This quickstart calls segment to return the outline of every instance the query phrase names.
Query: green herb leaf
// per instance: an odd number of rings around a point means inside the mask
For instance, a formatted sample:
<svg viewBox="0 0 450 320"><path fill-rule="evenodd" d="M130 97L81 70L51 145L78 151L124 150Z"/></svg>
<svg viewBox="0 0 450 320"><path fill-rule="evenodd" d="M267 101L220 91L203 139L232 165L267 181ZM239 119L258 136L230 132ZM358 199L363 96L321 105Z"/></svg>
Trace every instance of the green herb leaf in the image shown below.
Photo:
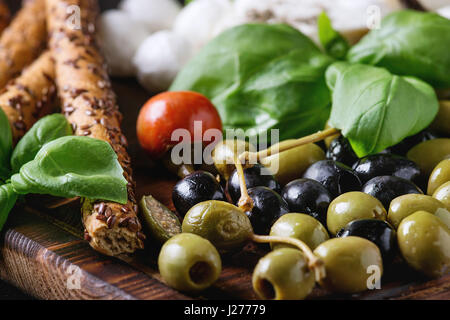
<svg viewBox="0 0 450 320"><path fill-rule="evenodd" d="M396 74L414 76L426 81L437 87L450 87L450 20L433 13L427 13L406 10L393 13L385 17L382 21L381 28L372 30L357 44L349 51L348 61L355 63L361 63L381 66Z"/></svg>
<svg viewBox="0 0 450 320"><path fill-rule="evenodd" d="M248 136L254 136L273 128L279 129L280 139L286 139L306 135L323 128L329 114L331 98L324 77L326 67L332 62L331 58L321 52L312 41L294 28L284 25L249 24L235 27L224 32L207 44L184 68L178 75L170 89L174 91L187 90L199 92L210 98L219 111L225 129L239 128L254 131Z"/></svg>
<svg viewBox="0 0 450 320"><path fill-rule="evenodd" d="M415 134L427 127L437 114L439 106L435 92L431 86L417 78L397 76L382 68L358 64L353 65L345 62L337 62L329 67L326 74L327 82L333 93L333 102L330 120L330 125L341 130L343 135L348 138L356 154L360 157L380 152L386 148L398 143L408 136Z"/></svg>
<svg viewBox="0 0 450 320"><path fill-rule="evenodd" d="M43 145L58 138L65 136L72 135L72 129L69 123L62 114L52 114L41 119L37 122L32 127L17 144L12 154L11 161L12 172L17 173L24 164L34 159L36 155Z"/></svg>
<svg viewBox="0 0 450 320"><path fill-rule="evenodd" d="M318 18L318 32L319 40L323 47L326 53L335 58L340 60L344 60L350 47L350 46L346 39L333 28L330 20L326 13L322 12Z"/></svg>
<svg viewBox="0 0 450 320"><path fill-rule="evenodd" d="M78 196L93 199L108 200L125 204L127 200L127 181L123 176L123 170L118 161L116 153L107 142L87 137L71 136L65 136L52 141L44 145L33 160L22 166L19 173L12 176L11 180L13 187L18 194L37 193L69 198Z"/></svg>
<svg viewBox="0 0 450 320"><path fill-rule="evenodd" d="M12 131L7 117L3 110L0 107L0 180L6 180L10 175L10 158L12 151Z"/></svg>
<svg viewBox="0 0 450 320"><path fill-rule="evenodd" d="M17 193L13 189L11 184L5 184L0 186L0 231L1 231L7 219L10 212L14 206L16 202L18 197Z"/></svg>

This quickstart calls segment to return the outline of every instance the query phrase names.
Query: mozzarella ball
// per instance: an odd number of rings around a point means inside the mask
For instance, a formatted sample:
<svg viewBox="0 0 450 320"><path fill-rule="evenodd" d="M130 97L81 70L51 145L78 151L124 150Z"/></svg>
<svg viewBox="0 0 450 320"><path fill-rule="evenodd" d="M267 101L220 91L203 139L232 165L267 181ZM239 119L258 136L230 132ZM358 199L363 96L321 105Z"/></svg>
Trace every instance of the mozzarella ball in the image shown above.
<svg viewBox="0 0 450 320"><path fill-rule="evenodd" d="M99 44L107 62L111 75L116 76L135 76L135 70L132 59L137 49L142 42L149 34L148 30L142 23L135 21L125 12L118 10L108 10L101 15L98 25L99 29L97 35Z"/></svg>
<svg viewBox="0 0 450 320"><path fill-rule="evenodd" d="M170 31L159 31L145 39L137 51L133 61L137 71L138 79L142 86L152 92L156 92L165 90L169 87L179 71L192 56L192 50L189 42L182 36Z"/></svg>
<svg viewBox="0 0 450 320"><path fill-rule="evenodd" d="M119 8L130 14L132 18L146 24L150 31L153 32L165 29L171 29L174 21L181 9L181 5L175 0L124 0L119 4Z"/></svg>
<svg viewBox="0 0 450 320"><path fill-rule="evenodd" d="M194 50L198 51L201 47L209 41L215 34L214 30L216 25L225 15L231 8L231 4L230 0L195 0L187 5L180 13L175 21L173 30L187 39L192 43Z"/></svg>

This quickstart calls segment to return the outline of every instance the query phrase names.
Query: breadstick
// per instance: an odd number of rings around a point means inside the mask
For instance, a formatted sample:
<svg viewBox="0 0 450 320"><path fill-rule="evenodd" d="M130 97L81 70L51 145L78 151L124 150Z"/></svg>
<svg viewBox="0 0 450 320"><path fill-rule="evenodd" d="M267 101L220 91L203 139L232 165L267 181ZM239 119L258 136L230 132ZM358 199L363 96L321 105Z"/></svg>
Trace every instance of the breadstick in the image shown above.
<svg viewBox="0 0 450 320"><path fill-rule="evenodd" d="M8 25L10 21L11 15L9 8L3 0L1 0L0 3L0 35L3 31Z"/></svg>
<svg viewBox="0 0 450 320"><path fill-rule="evenodd" d="M45 0L30 0L25 2L22 8L14 18L9 26L4 31L0 38L0 88L3 88L9 80L15 77L21 72L23 68L31 63L38 57L45 47L46 43Z"/></svg>
<svg viewBox="0 0 450 320"><path fill-rule="evenodd" d="M123 253L131 253L138 249L143 247L143 241L145 237L141 231L141 225L138 219L135 195L129 156L126 151L127 141L120 128L121 118L104 62L95 43L94 33L96 28L94 24L98 11L96 0L47 0L47 19L50 48L55 59L57 86L63 110L67 118L72 124L74 131L77 135L88 136L109 142L118 155L118 159L124 170L124 176L129 181L128 188L129 202L125 205L109 202L94 201L82 198L82 217L85 228L85 238L93 248L105 254L114 256ZM66 22L71 6L77 6L81 9L80 28ZM73 22L77 22L75 16Z"/></svg>
<svg viewBox="0 0 450 320"><path fill-rule="evenodd" d="M19 77L9 82L0 95L0 106L6 114L12 128L14 144L28 131L35 122L43 116L52 112L55 105L56 91L54 80L55 75L54 70L54 63L50 52L45 52L39 58L23 71Z"/></svg>

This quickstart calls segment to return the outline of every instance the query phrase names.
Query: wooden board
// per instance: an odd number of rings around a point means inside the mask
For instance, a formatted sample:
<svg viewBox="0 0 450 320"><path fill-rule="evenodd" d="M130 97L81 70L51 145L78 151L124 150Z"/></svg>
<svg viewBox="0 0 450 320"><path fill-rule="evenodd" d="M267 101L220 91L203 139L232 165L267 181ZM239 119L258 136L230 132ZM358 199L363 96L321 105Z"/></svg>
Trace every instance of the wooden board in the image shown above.
<svg viewBox="0 0 450 320"><path fill-rule="evenodd" d="M0 251L0 277L10 283L37 298L44 299L235 299L255 299L251 284L252 270L258 259L265 251L266 247L249 244L241 251L223 257L224 268L218 283L198 296L189 296L173 290L164 285L157 271L156 260L159 249L154 243L147 243L146 250L139 252L133 256L122 256L118 258L106 257L92 250L82 238L82 229L78 205L75 203L65 207L53 210L45 209L46 202L50 198L34 196L19 204L11 214L6 226L1 234ZM124 117L124 129L130 141L130 152L133 157L139 197L145 194L151 194L171 208L171 190L177 179L163 169L154 164L143 154L138 145L134 128L139 107L150 97L134 80L115 80L114 85ZM381 290L368 291L357 295L341 295L331 294L319 288L315 289L309 299L450 299L450 275L434 280L428 281L400 264L392 266L385 276Z"/></svg>

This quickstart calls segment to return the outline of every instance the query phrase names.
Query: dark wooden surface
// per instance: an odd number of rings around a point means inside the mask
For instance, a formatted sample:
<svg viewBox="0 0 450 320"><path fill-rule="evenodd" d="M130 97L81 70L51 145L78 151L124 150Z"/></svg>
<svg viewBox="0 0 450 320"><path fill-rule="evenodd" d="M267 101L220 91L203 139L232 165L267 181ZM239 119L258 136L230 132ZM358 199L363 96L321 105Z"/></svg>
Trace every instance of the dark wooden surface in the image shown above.
<svg viewBox="0 0 450 320"><path fill-rule="evenodd" d="M116 258L106 257L92 250L86 242L82 240L82 229L79 210L76 204L54 210L45 209L47 198L34 196L17 205L0 236L0 278L19 289L10 289L5 298L25 298L29 296L41 299L255 299L251 286L251 272L258 259L265 251L266 247L259 247L249 244L241 251L223 256L224 268L220 278L213 287L195 296L183 294L173 290L164 285L157 271L156 260L159 249L154 243L148 242L145 250L131 256L123 256ZM139 108L152 94L145 91L132 79L114 80L114 86L124 118L123 128L130 142L129 152L132 156L138 188L138 195L151 194L171 208L170 197L171 189L176 179L148 159L139 148L134 127ZM331 294L319 288L315 289L309 299L450 299L450 275L434 280L428 280L413 272L400 263L392 265L385 273L381 290L368 291L357 295L341 295ZM101 0L101 5L114 6L117 1ZM74 279L79 279L80 287L76 286ZM22 296L21 291L28 295Z"/></svg>

